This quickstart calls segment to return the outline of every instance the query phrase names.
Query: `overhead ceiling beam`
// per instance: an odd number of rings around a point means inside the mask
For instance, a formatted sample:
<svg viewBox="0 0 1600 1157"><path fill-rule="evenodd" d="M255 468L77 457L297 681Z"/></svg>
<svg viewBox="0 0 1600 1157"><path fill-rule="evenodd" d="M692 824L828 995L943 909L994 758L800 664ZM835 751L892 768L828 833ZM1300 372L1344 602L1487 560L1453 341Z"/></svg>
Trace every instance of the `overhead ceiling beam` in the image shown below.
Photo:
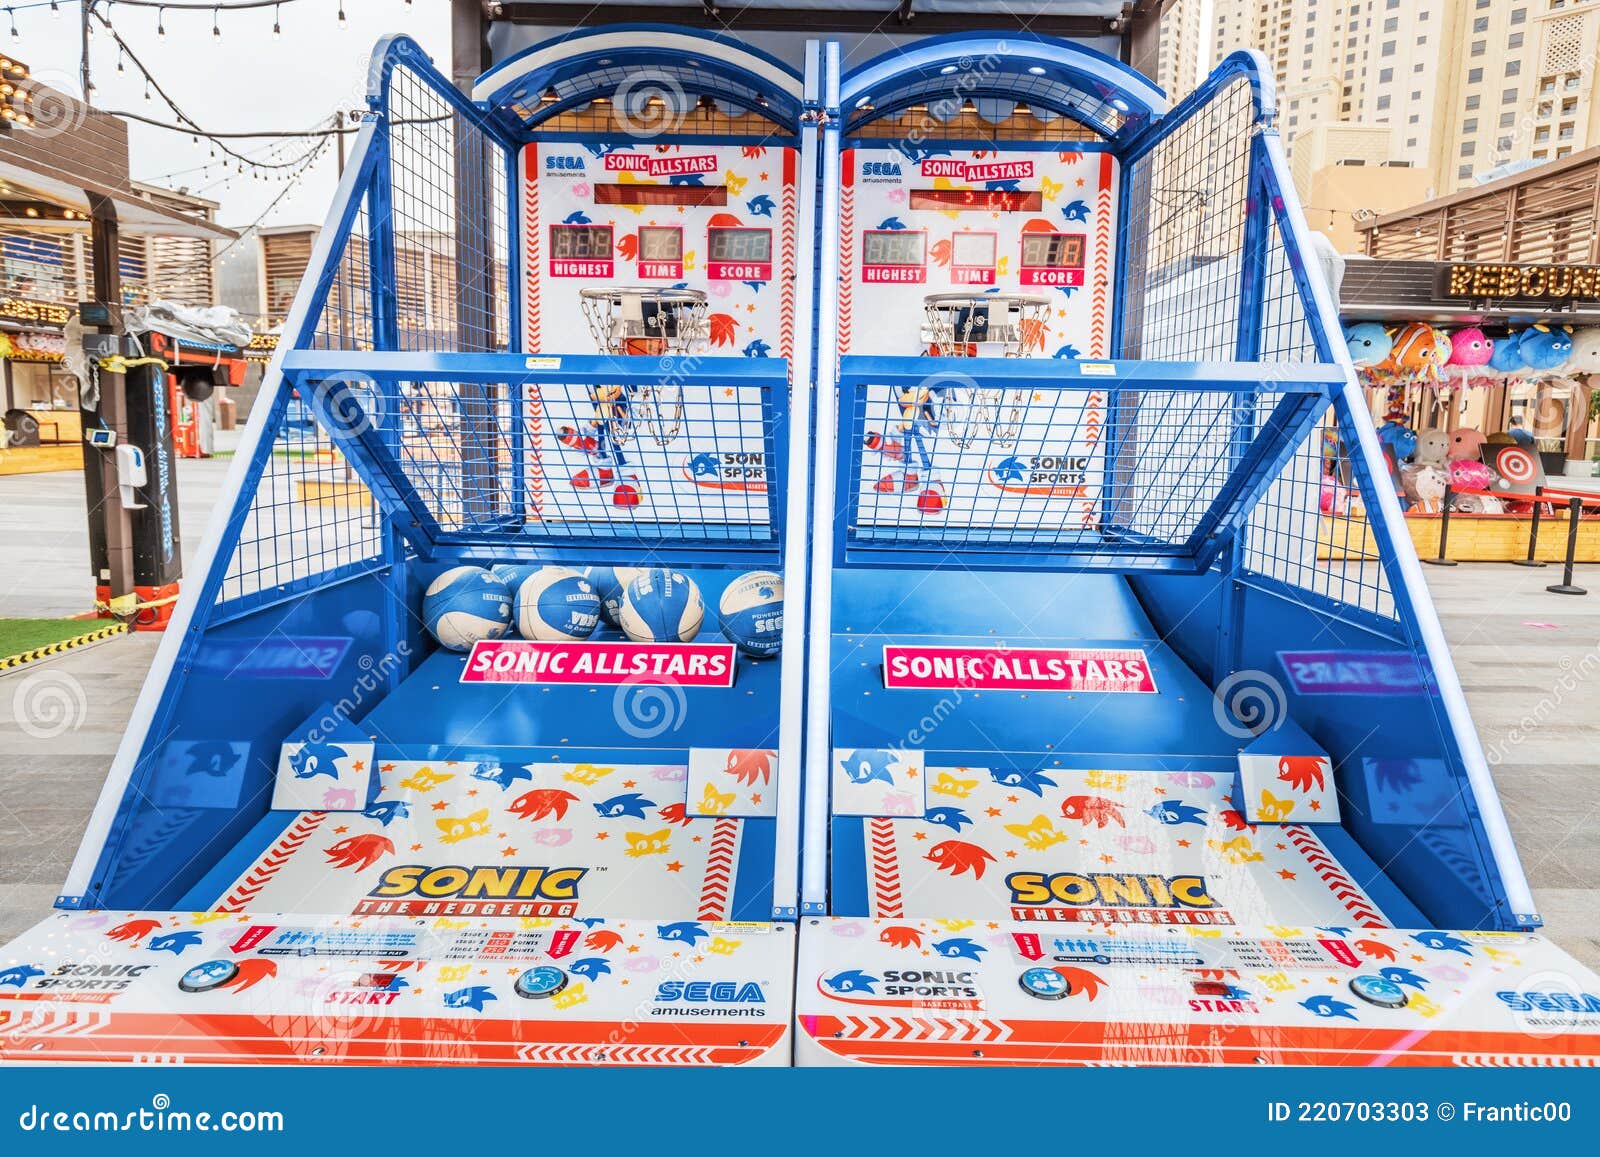
<svg viewBox="0 0 1600 1157"><path fill-rule="evenodd" d="M968 31L1028 31L1065 38L1084 38L1121 34L1126 18L1107 18L1085 15L1008 15L1004 13L956 13L911 11L912 0L905 0L895 12L739 7L718 7L714 1L676 6L553 4L512 1L489 5L492 20L517 24L574 28L619 23L673 23L728 31L895 32L908 23L921 35Z"/></svg>

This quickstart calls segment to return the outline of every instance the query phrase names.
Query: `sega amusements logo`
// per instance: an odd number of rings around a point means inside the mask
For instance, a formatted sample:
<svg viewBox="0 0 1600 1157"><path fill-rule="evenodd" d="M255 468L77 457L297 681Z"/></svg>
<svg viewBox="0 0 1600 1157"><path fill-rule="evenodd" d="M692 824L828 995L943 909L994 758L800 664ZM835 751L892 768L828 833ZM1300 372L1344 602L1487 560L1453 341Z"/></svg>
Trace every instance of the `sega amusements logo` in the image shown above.
<svg viewBox="0 0 1600 1157"><path fill-rule="evenodd" d="M361 915L406 915L415 916L462 914L512 916L571 916L577 912L580 882L589 869L581 867L509 866L401 865L388 869L355 911Z"/></svg>
<svg viewBox="0 0 1600 1157"><path fill-rule="evenodd" d="M1052 920L1100 923L1148 923L1193 925L1232 924L1232 918L1209 893L1205 877L1194 875L1121 874L1099 873L1048 873L1034 871L1011 873L1006 879L1015 920Z"/></svg>
<svg viewBox="0 0 1600 1157"><path fill-rule="evenodd" d="M719 490L764 493L767 488L767 471L764 452L727 451L719 453L704 452L691 455L685 458L681 466L683 476L697 486Z"/></svg>
<svg viewBox="0 0 1600 1157"><path fill-rule="evenodd" d="M903 175L901 165L894 161L864 161L861 168L861 174L864 179L890 180L899 179Z"/></svg>
<svg viewBox="0 0 1600 1157"><path fill-rule="evenodd" d="M1086 485L1090 462L1089 455L1060 455L1006 456L989 468L987 474L989 484L1003 493L1027 497L1060 498L1081 498L1086 496Z"/></svg>
<svg viewBox="0 0 1600 1157"><path fill-rule="evenodd" d="M586 172L583 156L570 154L552 154L545 157L545 172L552 175L563 174L581 175Z"/></svg>
<svg viewBox="0 0 1600 1157"><path fill-rule="evenodd" d="M1540 1012L1578 1014L1586 1017L1600 1015L1600 995L1584 992L1575 993L1557 990L1539 990L1517 991L1506 990L1496 992L1496 997L1511 1010L1517 1012Z"/></svg>
<svg viewBox="0 0 1600 1157"><path fill-rule="evenodd" d="M753 981L691 981L670 980L659 983L654 1000L658 1003L718 1004L731 1005L766 1004L766 999L759 984Z"/></svg>

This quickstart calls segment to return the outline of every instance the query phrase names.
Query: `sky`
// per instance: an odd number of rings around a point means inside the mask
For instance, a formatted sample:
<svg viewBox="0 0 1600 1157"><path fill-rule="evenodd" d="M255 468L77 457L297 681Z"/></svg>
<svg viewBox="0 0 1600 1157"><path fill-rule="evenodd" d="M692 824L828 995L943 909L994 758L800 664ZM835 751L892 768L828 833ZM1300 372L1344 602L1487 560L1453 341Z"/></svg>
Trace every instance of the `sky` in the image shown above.
<svg viewBox="0 0 1600 1157"><path fill-rule="evenodd" d="M158 9L103 2L98 6L176 104L209 131L294 130L326 126L335 110L364 107L366 60L379 37L396 31L412 35L447 73L449 62L449 0L291 0L276 9L282 38L273 39L274 8L229 12L221 0L220 40L212 35L212 11L164 10L165 38L157 36ZM218 167L204 142L196 150L189 136L129 122L132 178L187 191L221 202L216 219L226 226L320 224L329 209L337 181L336 153L331 144L312 168L293 182L256 180ZM41 82L79 96L80 29L78 0L59 0L60 16L52 16L48 0L0 0L0 50L25 63ZM90 44L95 107L133 112L170 123L177 119L156 94L146 104L144 80L130 60L118 75L118 47L102 30ZM289 160L303 155L309 142L228 141L239 152L264 159ZM10 7L19 36L10 38L5 9ZM339 8L346 12L346 28L338 27Z"/></svg>

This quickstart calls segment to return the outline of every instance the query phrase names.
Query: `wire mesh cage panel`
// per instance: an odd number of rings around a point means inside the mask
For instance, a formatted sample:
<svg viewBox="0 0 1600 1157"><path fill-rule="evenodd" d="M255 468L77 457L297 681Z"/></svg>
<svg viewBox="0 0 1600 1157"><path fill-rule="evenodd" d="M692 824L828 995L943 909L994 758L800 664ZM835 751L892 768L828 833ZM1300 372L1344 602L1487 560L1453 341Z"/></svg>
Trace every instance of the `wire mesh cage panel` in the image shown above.
<svg viewBox="0 0 1600 1157"><path fill-rule="evenodd" d="M1224 85L1196 113L1177 123L1150 151L1127 167L1127 217L1118 246L1127 254L1124 295L1123 356L1148 360L1235 360L1241 323L1241 280L1250 202L1251 150L1257 111L1252 86L1242 75Z"/></svg>
<svg viewBox="0 0 1600 1157"><path fill-rule="evenodd" d="M975 563L1024 566L1057 564L1068 554L1080 564L1138 568L1164 558L1193 559L1228 514L1240 463L1266 449L1239 418L1237 393L1172 387L1019 386L935 377L914 385L858 384L848 392L843 435L848 441L839 490L847 497L845 553L857 550L920 548L970 552ZM1303 427L1319 393L1263 384L1263 396L1282 429Z"/></svg>
<svg viewBox="0 0 1600 1157"><path fill-rule="evenodd" d="M298 397L275 406L267 436L270 442L252 500L241 521L239 536L217 596L223 610L244 610L264 597L276 596L314 578L382 563L384 536L372 496Z"/></svg>

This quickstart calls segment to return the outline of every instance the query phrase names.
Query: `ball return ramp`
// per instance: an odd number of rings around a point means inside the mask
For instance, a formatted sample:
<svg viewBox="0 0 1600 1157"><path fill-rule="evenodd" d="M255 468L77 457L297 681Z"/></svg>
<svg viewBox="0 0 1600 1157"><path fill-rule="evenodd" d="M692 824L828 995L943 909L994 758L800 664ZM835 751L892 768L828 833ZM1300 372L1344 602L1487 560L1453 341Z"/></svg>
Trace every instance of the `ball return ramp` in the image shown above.
<svg viewBox="0 0 1600 1157"><path fill-rule="evenodd" d="M798 271L810 267L816 139L801 140L810 80L732 40L663 28L607 27L581 31L503 62L464 97L403 37L381 42L372 62L368 114L236 463L201 572L167 634L58 907L64 910L0 952L0 1059L31 1062L711 1065L790 1063L796 915L803 632L781 656L757 661L720 640L717 602L741 571L792 571L803 587L809 391L811 311ZM493 641L475 657L442 648L422 624L423 592L443 571L494 565L669 569L697 583L707 614L698 640L634 643L611 624L579 642Z"/></svg>
<svg viewBox="0 0 1600 1157"><path fill-rule="evenodd" d="M1320 275L1306 266L1306 236L1274 129L1273 85L1253 54L1234 55L1175 110L1139 76L1077 46L1040 39L934 38L841 73L829 57L822 220L821 324L802 913L796 994L797 1058L803 1064L1592 1064L1600 1053L1600 981L1534 932L1539 921L1391 491ZM1319 550L1319 497L1332 484L1364 501L1376 552L1333 564Z"/></svg>

